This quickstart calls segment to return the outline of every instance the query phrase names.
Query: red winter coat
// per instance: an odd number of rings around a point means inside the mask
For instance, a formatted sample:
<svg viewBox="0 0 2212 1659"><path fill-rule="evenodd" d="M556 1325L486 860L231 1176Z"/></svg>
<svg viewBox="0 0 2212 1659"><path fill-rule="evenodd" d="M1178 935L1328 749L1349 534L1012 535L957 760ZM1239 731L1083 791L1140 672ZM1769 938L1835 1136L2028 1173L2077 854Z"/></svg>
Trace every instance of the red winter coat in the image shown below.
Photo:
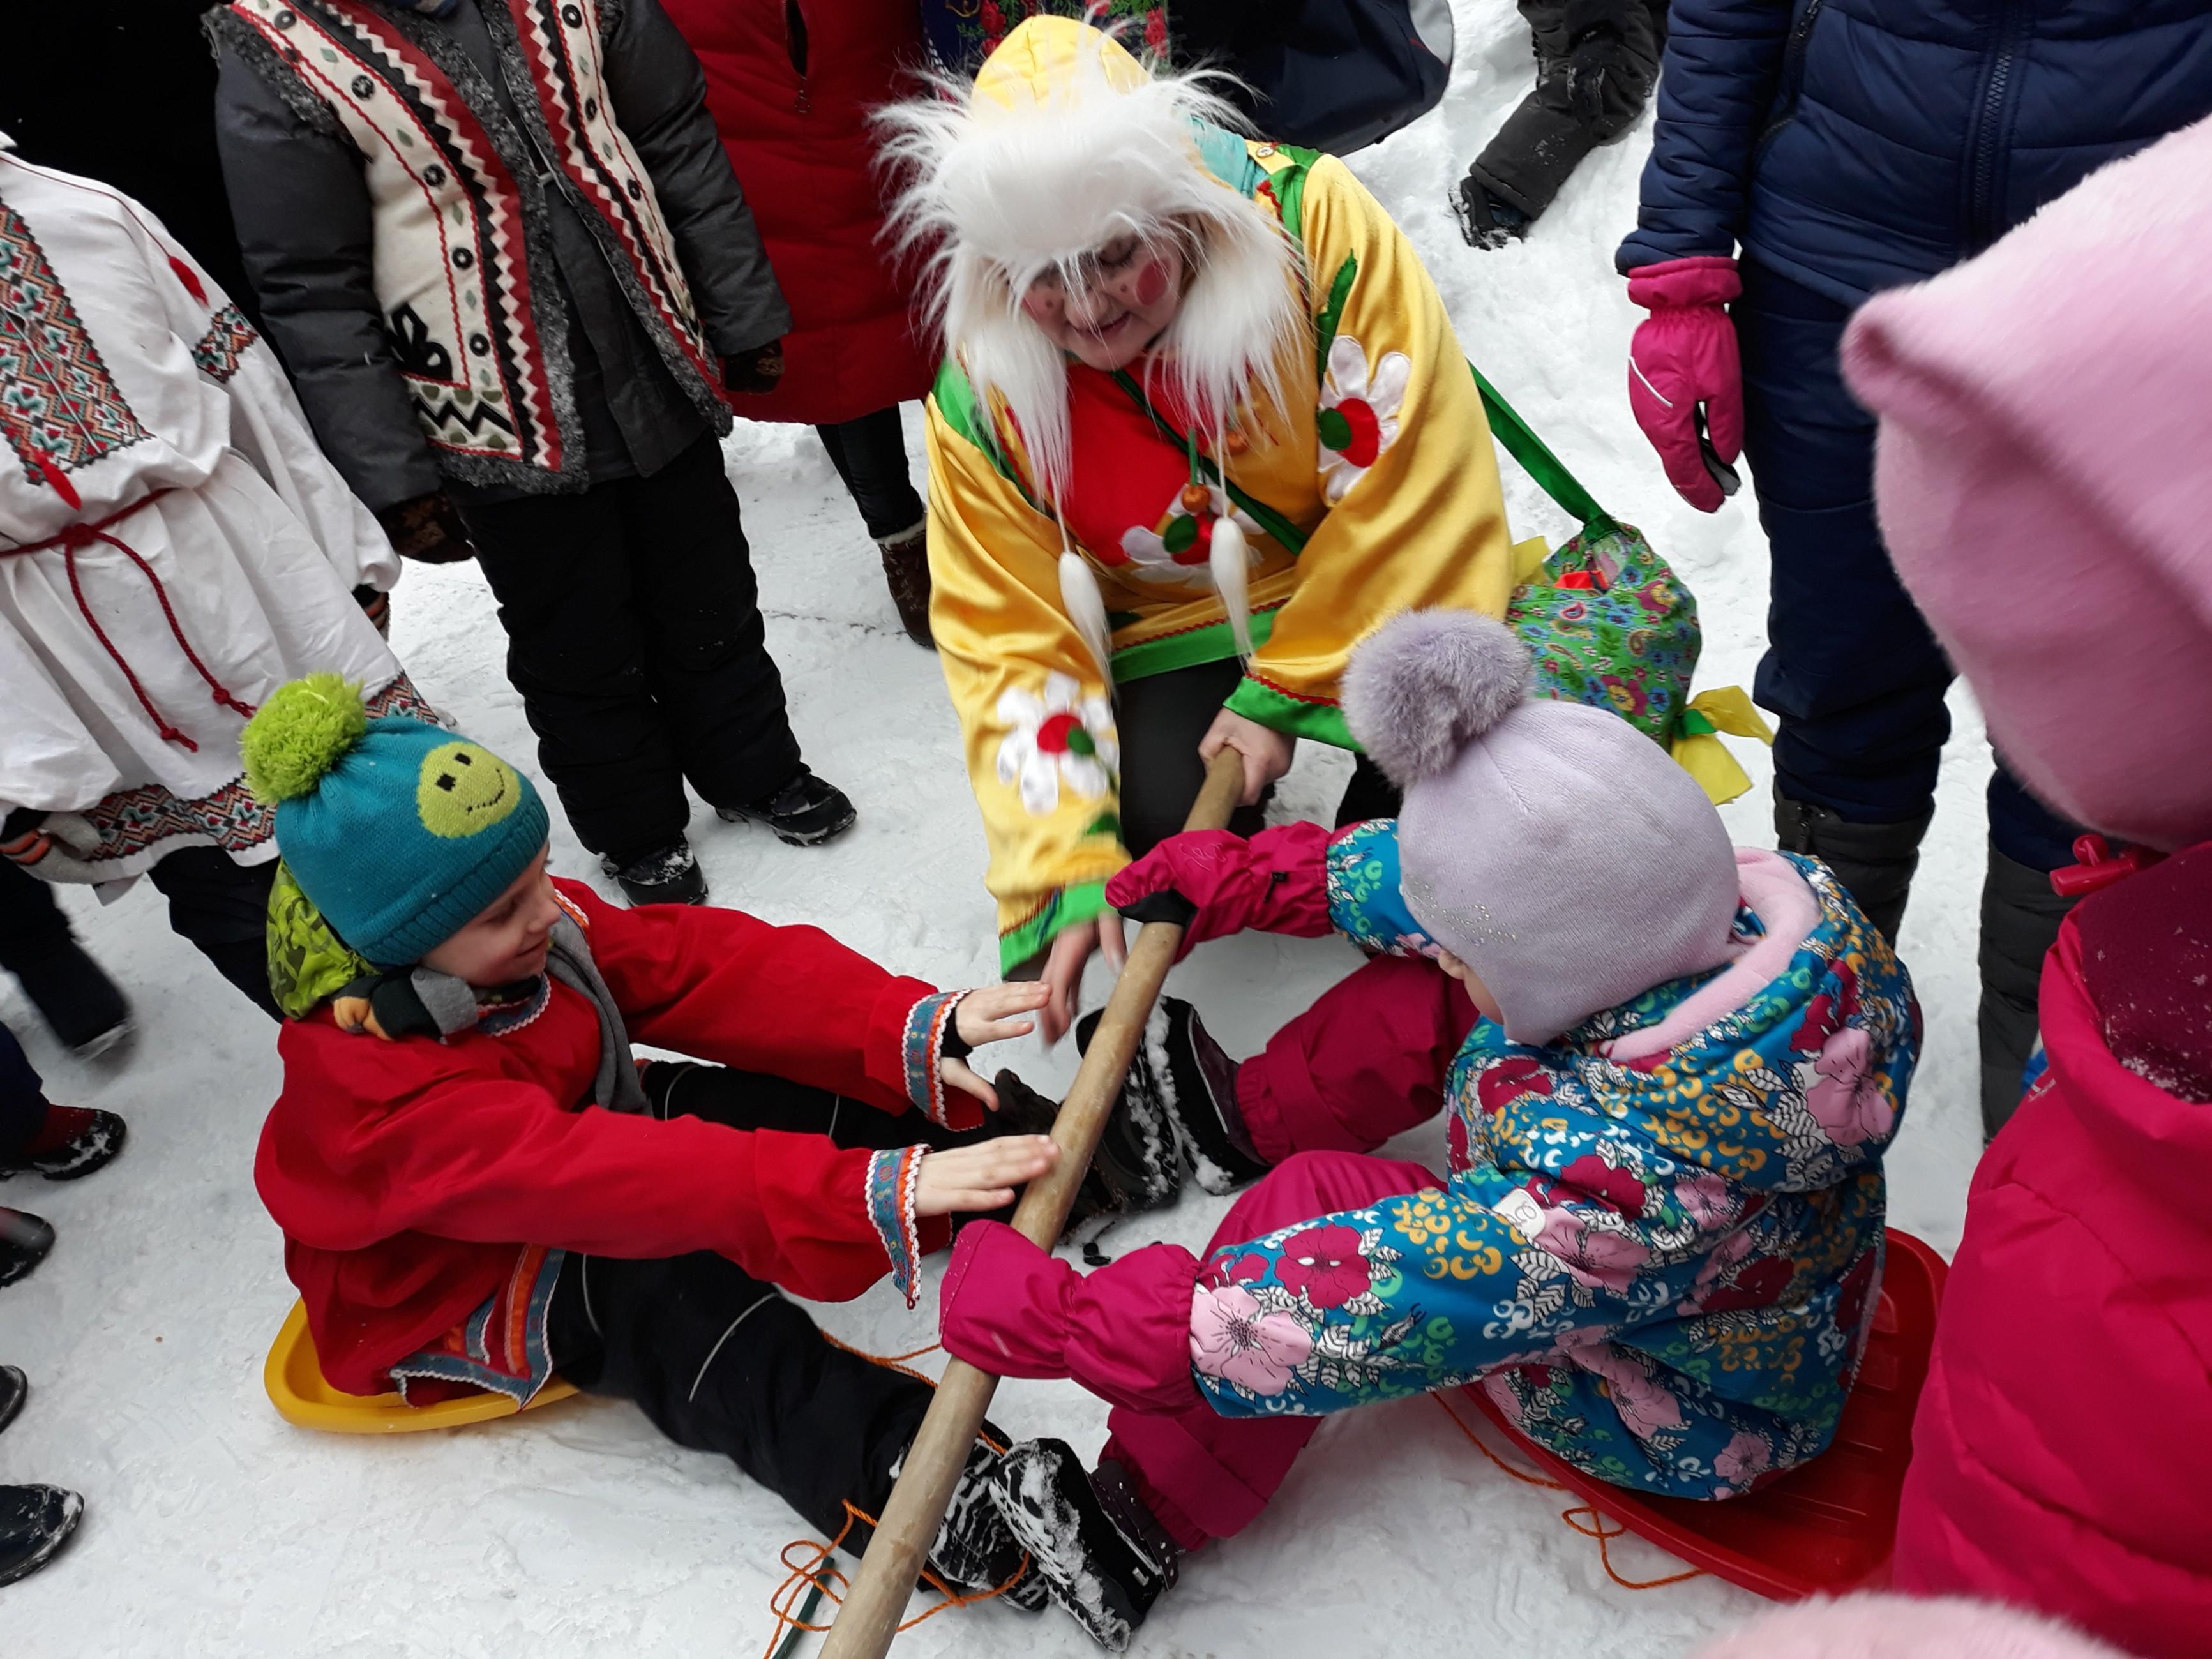
<svg viewBox="0 0 2212 1659"><path fill-rule="evenodd" d="M260 1136L255 1176L262 1200L286 1237L286 1269L302 1296L325 1376L349 1393L380 1392L387 1366L440 1337L494 1293L526 1243L635 1259L715 1249L754 1274L814 1299L849 1299L886 1274L890 1259L864 1203L869 1152L837 1150L823 1136L737 1130L689 1116L659 1120L587 1107L600 1052L599 1024L589 999L556 981L544 1012L512 1033L386 1041L340 1031L326 1009L283 1027L283 1087ZM812 927L778 928L731 909L673 906L616 909L578 883L556 883L586 918L592 957L635 1040L835 1091L896 1115L909 1107L902 1043L908 1015L933 988L890 974Z"/></svg>
<svg viewBox="0 0 2212 1659"><path fill-rule="evenodd" d="M795 320L785 343L786 367L779 389L766 397L739 398L738 412L750 418L823 424L843 422L927 392L936 363L917 337L908 295L876 240L885 215L868 113L900 95L899 70L921 58L919 8L907 0L663 0L664 9L699 57L707 76L708 103Z"/></svg>
<svg viewBox="0 0 2212 1659"><path fill-rule="evenodd" d="M2191 883L2200 918L2212 878L2212 845L2086 900L2068 920L2044 970L2039 1009L2050 1070L1990 1149L1973 1179L1963 1242L1949 1273L1900 1510L1894 1559L1897 1587L1914 1593L1966 1595L2029 1607L2068 1620L2143 1659L2198 1659L2212 1649L2212 1106L2169 1094L2141 1074L2179 1075L2172 1055L2193 1040L2202 1058L2212 991L2204 988L2202 928L2190 963L2171 955ZM2167 1059L2123 1064L2129 1021L2161 994L2186 1013L2155 1036ZM2096 910L2124 899L2140 913L2136 927L2115 935ZM2169 967L2145 975L2137 951Z"/></svg>

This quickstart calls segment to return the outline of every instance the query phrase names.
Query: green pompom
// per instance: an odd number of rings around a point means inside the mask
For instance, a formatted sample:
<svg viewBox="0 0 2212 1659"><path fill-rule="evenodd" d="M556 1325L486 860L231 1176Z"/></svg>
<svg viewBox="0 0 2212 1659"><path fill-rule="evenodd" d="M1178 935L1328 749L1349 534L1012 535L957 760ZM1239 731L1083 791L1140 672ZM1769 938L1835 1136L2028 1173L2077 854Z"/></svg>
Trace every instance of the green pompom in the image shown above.
<svg viewBox="0 0 2212 1659"><path fill-rule="evenodd" d="M287 684L276 691L246 725L240 739L246 781L256 796L270 805L313 793L323 777L367 731L368 718L358 685L333 672L319 672Z"/></svg>

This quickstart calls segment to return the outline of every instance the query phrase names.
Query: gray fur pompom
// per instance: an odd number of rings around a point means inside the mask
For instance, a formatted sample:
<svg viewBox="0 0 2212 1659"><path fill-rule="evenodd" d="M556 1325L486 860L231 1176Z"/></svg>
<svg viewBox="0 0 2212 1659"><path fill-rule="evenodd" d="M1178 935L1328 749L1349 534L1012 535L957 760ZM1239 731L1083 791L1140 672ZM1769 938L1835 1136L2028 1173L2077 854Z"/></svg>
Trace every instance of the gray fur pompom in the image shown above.
<svg viewBox="0 0 2212 1659"><path fill-rule="evenodd" d="M1486 615L1469 611L1435 610L1400 614L1361 641L1351 655L1342 684L1342 709L1352 731L1369 756L1401 788L1448 769L1465 744L1484 732L1528 696L1533 666L1527 648L1504 624Z"/></svg>

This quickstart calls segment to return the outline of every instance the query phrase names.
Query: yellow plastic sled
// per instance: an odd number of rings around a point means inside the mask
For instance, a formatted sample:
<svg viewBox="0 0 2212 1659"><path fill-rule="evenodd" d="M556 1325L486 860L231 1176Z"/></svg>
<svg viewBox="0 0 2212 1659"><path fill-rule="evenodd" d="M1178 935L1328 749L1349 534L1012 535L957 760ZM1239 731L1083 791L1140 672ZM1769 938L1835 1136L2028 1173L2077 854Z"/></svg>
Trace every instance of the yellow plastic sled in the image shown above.
<svg viewBox="0 0 2212 1659"><path fill-rule="evenodd" d="M422 1407L409 1407L396 1391L373 1395L349 1395L331 1386L324 1377L302 1303L295 1302L272 1345L264 1365L264 1383L272 1404L286 1421L307 1429L343 1433L386 1434L463 1426L545 1405L576 1394L574 1385L556 1376L523 1408L506 1395L485 1390Z"/></svg>

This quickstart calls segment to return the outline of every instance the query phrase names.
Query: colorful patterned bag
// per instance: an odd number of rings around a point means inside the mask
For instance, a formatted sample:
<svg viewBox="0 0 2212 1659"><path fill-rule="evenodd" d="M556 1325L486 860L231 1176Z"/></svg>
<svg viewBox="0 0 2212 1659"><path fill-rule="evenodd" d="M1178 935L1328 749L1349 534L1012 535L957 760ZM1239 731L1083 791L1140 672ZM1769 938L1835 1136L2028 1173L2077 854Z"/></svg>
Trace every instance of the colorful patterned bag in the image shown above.
<svg viewBox="0 0 2212 1659"><path fill-rule="evenodd" d="M1719 732L1771 742L1771 732L1738 686L1690 695L1702 641L1694 596L1638 529L1608 515L1476 369L1475 376L1494 436L1556 503L1582 523L1581 532L1547 556L1539 539L1516 548L1522 559L1505 618L1533 653L1539 695L1613 710L1665 746L1718 804L1747 792L1751 781L1718 739Z"/></svg>

